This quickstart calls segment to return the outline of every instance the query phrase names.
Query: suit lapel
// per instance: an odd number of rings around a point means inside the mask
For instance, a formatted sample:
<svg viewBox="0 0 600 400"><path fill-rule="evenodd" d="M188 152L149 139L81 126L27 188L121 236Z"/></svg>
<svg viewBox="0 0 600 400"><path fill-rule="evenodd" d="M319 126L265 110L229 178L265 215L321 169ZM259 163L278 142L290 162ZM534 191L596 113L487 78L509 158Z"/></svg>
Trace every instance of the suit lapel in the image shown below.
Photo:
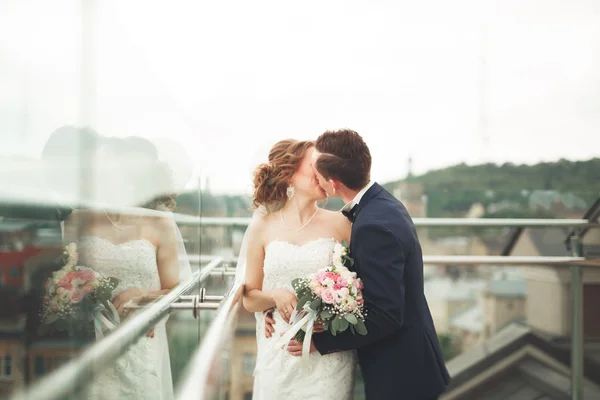
<svg viewBox="0 0 600 400"><path fill-rule="evenodd" d="M354 230L358 216L363 207L384 189L378 183L374 183L365 193L356 207L354 215L354 222L351 229L351 236L354 236ZM352 245L353 241L351 240L350 248L349 249L352 255ZM355 262L353 269L357 272L357 265Z"/></svg>
<svg viewBox="0 0 600 400"><path fill-rule="evenodd" d="M365 193L358 204L354 214L354 223L356 223L358 216L361 211L366 205L370 201L376 196L383 190L382 186L375 182Z"/></svg>

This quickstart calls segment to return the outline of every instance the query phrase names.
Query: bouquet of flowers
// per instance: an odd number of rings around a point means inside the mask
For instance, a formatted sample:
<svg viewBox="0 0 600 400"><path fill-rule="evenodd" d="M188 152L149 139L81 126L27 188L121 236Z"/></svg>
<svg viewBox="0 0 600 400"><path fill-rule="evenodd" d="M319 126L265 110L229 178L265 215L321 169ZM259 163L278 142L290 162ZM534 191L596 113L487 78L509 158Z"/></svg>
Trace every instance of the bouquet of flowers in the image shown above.
<svg viewBox="0 0 600 400"><path fill-rule="evenodd" d="M118 279L105 276L89 268L77 265L78 261L77 247L75 243L71 243L65 247L62 259L64 266L58 271L54 272L45 284L45 293L41 315L42 325L40 329L44 332L52 328L59 331L66 331L72 334L87 322L93 321L97 339L102 337L104 329L114 329L120 322L117 310L112 303L112 293L119 283Z"/></svg>
<svg viewBox="0 0 600 400"><path fill-rule="evenodd" d="M292 337L303 343L303 358L308 355L310 340L304 341L306 335L311 336L315 323L322 323L324 329L334 335L350 329L353 334L367 335L367 331L364 321L366 314L364 308L364 302L362 294L363 284L356 274L348 269L354 262L349 253L347 243L343 242L335 245L332 264L306 277L293 280L292 285L299 299L296 309L291 318L291 327L279 341L277 345L286 345Z"/></svg>

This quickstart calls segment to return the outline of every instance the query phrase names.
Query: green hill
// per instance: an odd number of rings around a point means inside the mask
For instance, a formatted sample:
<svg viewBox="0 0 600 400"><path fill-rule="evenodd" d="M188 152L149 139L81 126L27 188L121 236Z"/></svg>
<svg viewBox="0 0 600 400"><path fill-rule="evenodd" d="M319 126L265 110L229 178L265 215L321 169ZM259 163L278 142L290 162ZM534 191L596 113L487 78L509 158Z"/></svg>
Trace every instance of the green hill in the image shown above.
<svg viewBox="0 0 600 400"><path fill-rule="evenodd" d="M479 202L485 206L505 201L523 208L520 212L515 208L512 212L503 211L500 216L522 217L537 216L533 210L528 210L533 192L538 191L540 195L553 195L549 191L557 192L566 203L570 201L580 205L590 206L600 194L600 157L585 161L576 161L560 160L556 162L527 165L518 165L507 163L502 165L486 164L471 166L461 164L428 172L422 175L408 177L405 181L421 183L428 198L428 215L432 217L458 215L468 211L473 204ZM394 181L383 185L391 192L400 181Z"/></svg>

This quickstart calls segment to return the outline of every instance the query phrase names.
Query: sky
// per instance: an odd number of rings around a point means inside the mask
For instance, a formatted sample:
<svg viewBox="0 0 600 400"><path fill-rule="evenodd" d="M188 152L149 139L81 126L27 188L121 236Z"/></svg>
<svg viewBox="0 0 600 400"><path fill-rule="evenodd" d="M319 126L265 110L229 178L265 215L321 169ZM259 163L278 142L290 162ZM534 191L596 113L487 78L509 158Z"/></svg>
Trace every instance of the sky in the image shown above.
<svg viewBox="0 0 600 400"><path fill-rule="evenodd" d="M266 160L269 147L281 138L314 139L326 129L352 128L362 135L373 153L372 178L381 182L405 177L411 156L414 174L459 163L533 163L560 159L583 160L600 155L600 3L596 0L543 0L381 1L231 1L223 2L124 0L81 1L5 0L0 3L0 156L39 157L46 138L54 129L65 124L89 124L105 136L141 136L175 142L165 159L190 179L186 185L195 186L199 178L209 178L213 192L248 192L253 166Z"/></svg>

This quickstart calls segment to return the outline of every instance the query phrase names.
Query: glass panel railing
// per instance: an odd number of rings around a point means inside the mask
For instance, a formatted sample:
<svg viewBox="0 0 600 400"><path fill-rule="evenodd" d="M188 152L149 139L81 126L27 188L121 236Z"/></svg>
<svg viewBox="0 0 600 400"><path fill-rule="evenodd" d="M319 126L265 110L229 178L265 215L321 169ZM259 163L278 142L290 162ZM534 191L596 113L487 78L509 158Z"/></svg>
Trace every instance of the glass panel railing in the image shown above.
<svg viewBox="0 0 600 400"><path fill-rule="evenodd" d="M512 331L523 333L517 327L547 332L560 319L564 329L570 331L574 325L579 327L574 338L595 338L589 313L576 313L569 307L562 316L557 307L547 313L539 313L541 302L548 301L547 282L542 286L535 285L542 274L558 274L569 279L579 264L600 265L595 255L584 252L579 254L568 248L570 233L592 228L591 233L599 226L587 220L585 210L580 217L571 219L559 218L537 219L515 218L494 219L490 218L414 218L421 241L433 254L424 254L424 290L434 322L444 359L453 375L458 372L456 365L464 366L465 355L468 359L471 350L475 351L487 342L510 336ZM256 316L242 309L235 313L235 328L231 332L224 329L226 318L216 318L207 335L223 332L218 347L202 347L190 365L185 383L180 389L178 398L214 398L241 399L252 398L254 380L253 373L257 356L256 329ZM507 249L499 252L493 247L483 250L477 246L467 246L464 242L487 239L486 230L504 231ZM364 399L364 382L358 368L354 385L355 399ZM549 241L544 249L534 252L529 235L539 235ZM576 285L570 291L568 284L562 301L567 301L573 293L581 294L595 288ZM204 385L198 381L196 371L205 368L212 369ZM206 223L238 224L236 220L206 219ZM445 230L452 235L423 236L434 229ZM456 239L452 229L462 232L467 238ZM563 236L548 236L548 232L561 231ZM575 324L571 319L577 316L583 319ZM565 290L565 284L558 284L559 289ZM513 237L519 230L523 236ZM435 253L433 245L442 249Z"/></svg>

